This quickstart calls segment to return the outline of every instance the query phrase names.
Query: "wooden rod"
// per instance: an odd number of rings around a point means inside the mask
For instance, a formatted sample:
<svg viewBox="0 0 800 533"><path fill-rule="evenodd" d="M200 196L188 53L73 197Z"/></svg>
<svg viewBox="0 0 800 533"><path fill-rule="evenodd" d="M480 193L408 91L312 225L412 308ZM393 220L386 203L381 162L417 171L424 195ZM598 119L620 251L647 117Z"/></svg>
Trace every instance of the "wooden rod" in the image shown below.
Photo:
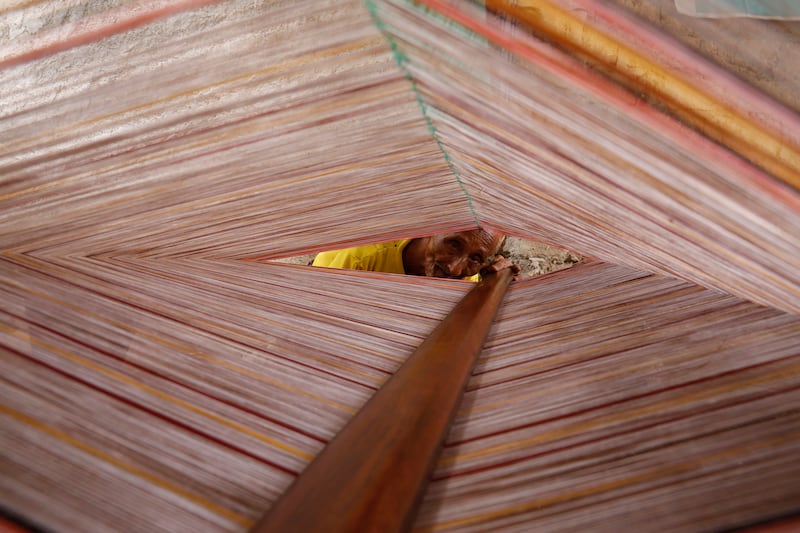
<svg viewBox="0 0 800 533"><path fill-rule="evenodd" d="M488 276L465 296L398 370L311 463L251 531L256 532L384 532L405 531L410 528L449 426L459 405L463 391L492 322L513 276L509 268Z"/></svg>
<svg viewBox="0 0 800 533"><path fill-rule="evenodd" d="M537 32L558 43L568 51L602 71L618 75L615 80L638 92L646 94L662 103L683 120L710 138L744 157L789 185L800 190L800 147L792 143L790 138L779 131L758 123L749 116L748 109L735 109L719 101L695 80L684 79L679 73L650 59L644 54L614 37L598 30L572 13L558 2L550 0L486 0L486 9L512 17ZM431 3L442 3L437 0L427 0L422 3L430 7Z"/></svg>

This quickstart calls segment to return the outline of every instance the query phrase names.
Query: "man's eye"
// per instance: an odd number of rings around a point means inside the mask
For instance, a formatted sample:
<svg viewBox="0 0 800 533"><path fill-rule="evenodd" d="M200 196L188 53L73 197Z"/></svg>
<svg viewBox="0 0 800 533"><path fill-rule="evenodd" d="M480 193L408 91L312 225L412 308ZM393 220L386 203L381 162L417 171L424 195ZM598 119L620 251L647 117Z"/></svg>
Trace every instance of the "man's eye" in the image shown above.
<svg viewBox="0 0 800 533"><path fill-rule="evenodd" d="M482 264L484 262L484 258L482 256L478 255L473 255L470 257L471 261Z"/></svg>

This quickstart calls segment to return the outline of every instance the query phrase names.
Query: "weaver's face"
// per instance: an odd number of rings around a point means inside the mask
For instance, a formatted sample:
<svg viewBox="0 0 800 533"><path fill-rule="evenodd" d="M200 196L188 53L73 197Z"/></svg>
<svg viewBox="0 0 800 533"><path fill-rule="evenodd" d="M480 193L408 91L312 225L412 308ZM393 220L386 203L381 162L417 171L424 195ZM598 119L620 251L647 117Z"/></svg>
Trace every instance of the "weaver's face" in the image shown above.
<svg viewBox="0 0 800 533"><path fill-rule="evenodd" d="M423 262L424 275L433 277L450 278L461 278L477 274L481 269L488 264L488 260L497 252L502 242L502 236L493 234L483 230L473 230L463 232L430 236Z"/></svg>

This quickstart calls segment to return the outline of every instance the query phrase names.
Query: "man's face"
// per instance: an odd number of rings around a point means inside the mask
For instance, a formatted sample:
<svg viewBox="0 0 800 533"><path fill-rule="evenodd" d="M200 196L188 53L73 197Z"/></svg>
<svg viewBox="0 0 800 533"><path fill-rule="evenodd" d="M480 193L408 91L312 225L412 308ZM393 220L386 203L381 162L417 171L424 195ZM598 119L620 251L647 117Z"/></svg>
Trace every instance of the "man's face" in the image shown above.
<svg viewBox="0 0 800 533"><path fill-rule="evenodd" d="M451 278L462 278L477 274L487 263L490 258L496 253L502 242L502 236L493 234L483 230L472 230L463 232L430 236L421 239L413 254L404 261L407 273L432 277Z"/></svg>

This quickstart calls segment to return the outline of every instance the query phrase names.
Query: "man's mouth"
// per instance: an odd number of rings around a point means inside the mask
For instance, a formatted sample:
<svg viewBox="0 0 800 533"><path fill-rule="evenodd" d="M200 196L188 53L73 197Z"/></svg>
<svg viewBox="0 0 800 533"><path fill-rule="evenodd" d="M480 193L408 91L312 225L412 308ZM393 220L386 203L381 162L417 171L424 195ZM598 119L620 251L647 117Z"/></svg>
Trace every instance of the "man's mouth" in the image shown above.
<svg viewBox="0 0 800 533"><path fill-rule="evenodd" d="M449 278L451 277L447 271L446 271L441 267L437 264L434 267L433 271L434 277L445 278Z"/></svg>
<svg viewBox="0 0 800 533"><path fill-rule="evenodd" d="M460 276L455 276L451 274L448 270L446 270L437 264L435 264L433 272L435 277L451 279L458 279Z"/></svg>

